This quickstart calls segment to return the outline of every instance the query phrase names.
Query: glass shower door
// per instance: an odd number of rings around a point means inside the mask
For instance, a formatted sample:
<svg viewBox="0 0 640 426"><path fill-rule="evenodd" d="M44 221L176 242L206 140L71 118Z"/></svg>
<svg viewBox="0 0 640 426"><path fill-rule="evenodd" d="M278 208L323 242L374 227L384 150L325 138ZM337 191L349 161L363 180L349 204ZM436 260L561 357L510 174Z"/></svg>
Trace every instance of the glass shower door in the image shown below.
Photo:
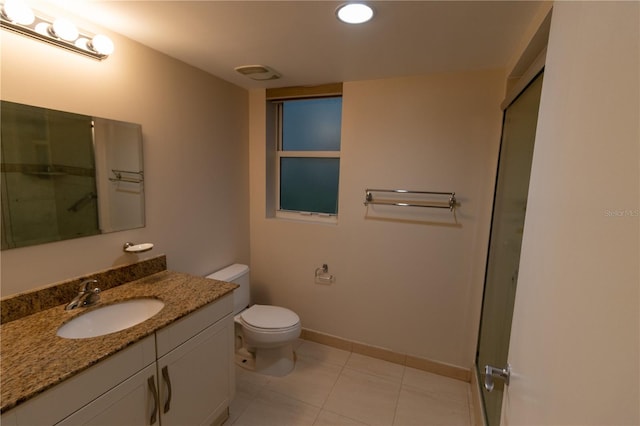
<svg viewBox="0 0 640 426"><path fill-rule="evenodd" d="M511 327L528 193L529 181L543 76L541 73L505 111L493 213L489 251L488 256L478 350L476 359L481 383L485 381L485 366L489 365L501 369L506 368ZM493 390L489 391L481 385L487 421L490 426L499 425L504 382L495 377Z"/></svg>

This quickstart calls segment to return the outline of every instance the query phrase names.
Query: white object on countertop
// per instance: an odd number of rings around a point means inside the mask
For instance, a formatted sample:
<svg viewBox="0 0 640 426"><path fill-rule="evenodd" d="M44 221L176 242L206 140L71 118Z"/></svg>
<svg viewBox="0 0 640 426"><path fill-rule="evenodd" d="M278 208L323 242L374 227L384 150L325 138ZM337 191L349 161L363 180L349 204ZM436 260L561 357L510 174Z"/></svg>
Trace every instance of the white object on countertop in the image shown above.
<svg viewBox="0 0 640 426"><path fill-rule="evenodd" d="M125 252L134 253L138 253L145 252L150 250L155 246L151 243L147 243L135 244L128 242L124 245L123 249Z"/></svg>

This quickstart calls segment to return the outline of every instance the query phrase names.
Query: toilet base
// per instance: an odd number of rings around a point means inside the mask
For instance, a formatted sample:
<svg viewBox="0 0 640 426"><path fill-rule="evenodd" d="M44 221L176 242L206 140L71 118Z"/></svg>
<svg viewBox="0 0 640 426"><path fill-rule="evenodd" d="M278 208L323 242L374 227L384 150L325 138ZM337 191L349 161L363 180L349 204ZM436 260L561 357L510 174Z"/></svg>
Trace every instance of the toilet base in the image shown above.
<svg viewBox="0 0 640 426"><path fill-rule="evenodd" d="M244 347L236 350L234 358L236 365L251 371L255 371L255 354L247 351Z"/></svg>
<svg viewBox="0 0 640 426"><path fill-rule="evenodd" d="M235 354L235 360L236 364L246 369L262 374L281 377L290 373L295 367L296 356L291 343L283 346L274 348L259 348L254 351L250 351L245 348L238 349Z"/></svg>

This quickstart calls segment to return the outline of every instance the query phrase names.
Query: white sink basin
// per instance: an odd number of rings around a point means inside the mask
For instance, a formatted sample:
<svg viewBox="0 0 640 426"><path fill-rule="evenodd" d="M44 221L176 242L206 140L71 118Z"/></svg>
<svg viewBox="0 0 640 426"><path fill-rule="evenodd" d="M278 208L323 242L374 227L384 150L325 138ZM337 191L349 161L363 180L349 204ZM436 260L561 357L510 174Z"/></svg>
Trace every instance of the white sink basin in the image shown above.
<svg viewBox="0 0 640 426"><path fill-rule="evenodd" d="M132 299L113 304L107 305L87 312L77 317L62 325L57 331L57 335L64 338L75 339L95 337L123 330L140 323L152 317L156 314L164 307L164 303L159 300L151 298L141 298L137 299Z"/></svg>

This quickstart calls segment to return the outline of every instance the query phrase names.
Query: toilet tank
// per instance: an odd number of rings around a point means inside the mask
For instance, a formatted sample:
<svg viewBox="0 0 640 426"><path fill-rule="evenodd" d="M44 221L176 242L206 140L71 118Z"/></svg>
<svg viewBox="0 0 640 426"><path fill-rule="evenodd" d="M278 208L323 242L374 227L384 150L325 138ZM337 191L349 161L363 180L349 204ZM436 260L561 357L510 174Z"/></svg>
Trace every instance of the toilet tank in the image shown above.
<svg viewBox="0 0 640 426"><path fill-rule="evenodd" d="M249 306L250 300L250 279L249 268L247 265L239 264L234 264L217 271L205 277L207 278L234 283L239 285L239 288L235 289L233 293L234 303L234 316Z"/></svg>

